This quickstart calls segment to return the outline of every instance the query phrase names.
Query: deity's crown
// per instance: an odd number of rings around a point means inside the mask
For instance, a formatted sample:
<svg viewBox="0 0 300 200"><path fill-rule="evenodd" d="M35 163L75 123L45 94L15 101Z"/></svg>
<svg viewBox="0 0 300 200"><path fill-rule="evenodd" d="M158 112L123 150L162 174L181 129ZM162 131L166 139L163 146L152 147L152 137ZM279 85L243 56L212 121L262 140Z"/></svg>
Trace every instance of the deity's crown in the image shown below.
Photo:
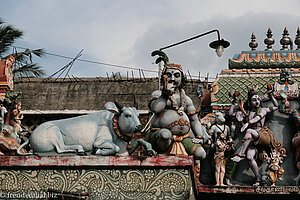
<svg viewBox="0 0 300 200"><path fill-rule="evenodd" d="M177 69L182 72L183 72L182 66L180 64L170 63L166 63L168 64L164 65L163 74L165 72L167 68L173 68Z"/></svg>
<svg viewBox="0 0 300 200"><path fill-rule="evenodd" d="M255 88L248 88L248 97L251 97L258 94L258 90L256 86Z"/></svg>

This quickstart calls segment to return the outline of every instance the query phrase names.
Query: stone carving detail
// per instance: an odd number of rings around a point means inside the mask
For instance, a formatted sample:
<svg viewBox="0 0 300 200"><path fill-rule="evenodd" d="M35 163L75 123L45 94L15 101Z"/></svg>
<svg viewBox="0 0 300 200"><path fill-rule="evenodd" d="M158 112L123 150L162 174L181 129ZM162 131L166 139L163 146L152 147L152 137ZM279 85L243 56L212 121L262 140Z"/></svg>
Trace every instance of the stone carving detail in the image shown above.
<svg viewBox="0 0 300 200"><path fill-rule="evenodd" d="M112 169L103 170L85 169L80 170L76 169L56 169L43 169L39 170L0 170L0 183L2 192L25 193L47 191L52 189L58 191L81 193L90 193L93 198L98 199L182 199L187 199L189 195L191 186L190 175L189 170L183 169L165 169L167 170L159 169L122 170Z"/></svg>
<svg viewBox="0 0 300 200"><path fill-rule="evenodd" d="M274 83L274 95L276 98L280 98L283 94L284 92L284 96L286 96L290 99L294 99L298 98L299 94L298 83L298 81L292 81L292 77L289 69L282 69L280 75L280 80Z"/></svg>
<svg viewBox="0 0 300 200"><path fill-rule="evenodd" d="M247 158L250 167L256 177L256 181L252 186L257 186L261 185L262 179L257 163L255 158L258 153L260 149L268 149L268 150L277 148L278 149L282 147L282 143L276 141L274 134L265 124L266 115L278 109L279 107L278 103L272 93L273 89L272 84L267 85L268 94L273 106L267 107L262 107L262 102L257 90L252 88L248 90L248 98L245 103L240 100L237 104L237 96L232 94L231 95L233 98L232 104L229 111L229 115L236 118L238 122L242 125L240 132L243 133L244 131L243 143L239 151L240 152L230 159L235 162L239 162L245 158Z"/></svg>
<svg viewBox="0 0 300 200"><path fill-rule="evenodd" d="M19 147L18 152L19 154L26 155L31 155L32 153L21 154L19 151L29 143L35 153L55 152L58 153L77 153L79 155L84 155L88 152L92 152L93 154L105 156L118 154L124 156L128 155L127 145L131 140L131 136L135 133L140 132L143 128L139 120L139 113L135 107L126 107L122 106L117 102L107 102L104 106L104 110L89 114L65 119L48 121L42 124L35 129L28 140ZM152 148L151 144L139 138L138 143L144 145L149 155L152 155Z"/></svg>

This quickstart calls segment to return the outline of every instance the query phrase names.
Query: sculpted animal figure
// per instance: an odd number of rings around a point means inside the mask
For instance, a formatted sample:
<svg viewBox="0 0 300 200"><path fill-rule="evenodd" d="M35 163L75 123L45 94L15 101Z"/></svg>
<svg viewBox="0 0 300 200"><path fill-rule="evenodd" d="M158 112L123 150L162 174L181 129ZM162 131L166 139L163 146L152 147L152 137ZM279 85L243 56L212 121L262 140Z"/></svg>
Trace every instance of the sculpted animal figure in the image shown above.
<svg viewBox="0 0 300 200"><path fill-rule="evenodd" d="M123 107L116 103L109 102L105 104L105 110L90 114L72 118L46 122L37 127L33 132L28 141L21 145L17 152L20 154L20 150L29 142L35 153L50 152L64 153L71 152L76 152L80 155L84 155L87 152L92 152L97 155L113 155L118 154L127 156L128 152L126 148L127 144L130 140L130 136L135 132L141 131L143 127L141 125L139 119L139 115L135 107Z"/></svg>

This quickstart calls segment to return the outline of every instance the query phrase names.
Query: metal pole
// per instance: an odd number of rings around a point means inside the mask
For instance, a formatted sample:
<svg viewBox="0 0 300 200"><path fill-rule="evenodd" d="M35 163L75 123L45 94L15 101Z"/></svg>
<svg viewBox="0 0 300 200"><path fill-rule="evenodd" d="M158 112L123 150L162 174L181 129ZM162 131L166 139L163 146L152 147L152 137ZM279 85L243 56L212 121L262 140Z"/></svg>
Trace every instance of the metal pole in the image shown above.
<svg viewBox="0 0 300 200"><path fill-rule="evenodd" d="M160 90L161 80L161 62L159 62L158 67L158 90Z"/></svg>
<svg viewBox="0 0 300 200"><path fill-rule="evenodd" d="M173 47L186 42L193 40L198 38L209 34L215 32L217 32L218 38L219 41L220 39L220 34L218 30L216 29L214 30L212 30L207 32L193 37L182 41L177 43L166 46L159 49L160 51L165 49Z"/></svg>

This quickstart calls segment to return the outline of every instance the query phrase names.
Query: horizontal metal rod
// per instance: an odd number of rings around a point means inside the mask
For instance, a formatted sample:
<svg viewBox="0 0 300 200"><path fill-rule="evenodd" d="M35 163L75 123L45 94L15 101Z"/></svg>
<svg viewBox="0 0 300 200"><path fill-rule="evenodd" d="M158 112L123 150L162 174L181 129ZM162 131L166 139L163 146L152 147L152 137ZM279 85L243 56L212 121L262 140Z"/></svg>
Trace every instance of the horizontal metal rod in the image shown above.
<svg viewBox="0 0 300 200"><path fill-rule="evenodd" d="M193 40L198 38L209 34L215 32L217 32L218 36L218 40L220 40L220 34L218 30L216 29L209 31L199 35L193 37L182 41L177 43L172 44L161 48L159 49L160 51L165 49L173 47L186 42Z"/></svg>

